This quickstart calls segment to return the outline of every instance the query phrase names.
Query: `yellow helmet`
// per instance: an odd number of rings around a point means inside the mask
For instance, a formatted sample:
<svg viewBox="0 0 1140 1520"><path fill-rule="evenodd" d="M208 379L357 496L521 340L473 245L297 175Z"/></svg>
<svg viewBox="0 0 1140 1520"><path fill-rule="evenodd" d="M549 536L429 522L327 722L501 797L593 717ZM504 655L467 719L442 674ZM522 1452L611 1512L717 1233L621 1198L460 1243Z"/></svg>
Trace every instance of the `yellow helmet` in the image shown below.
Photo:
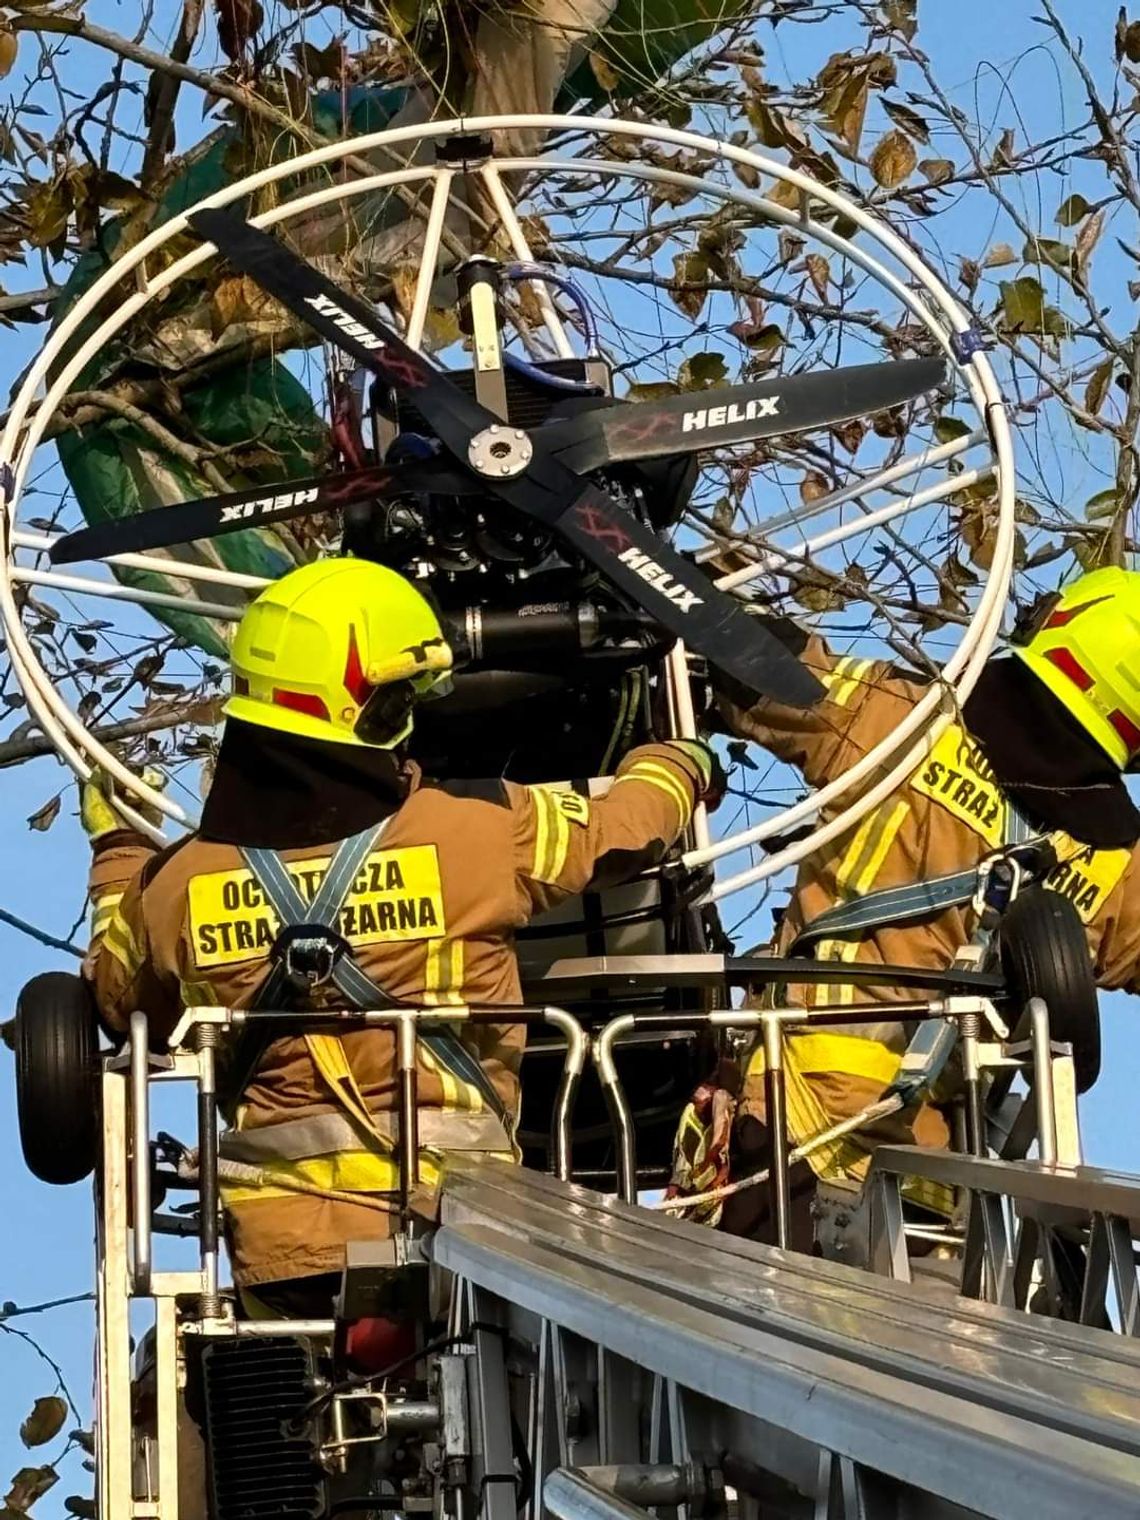
<svg viewBox="0 0 1140 1520"><path fill-rule="evenodd" d="M1063 591L1028 642L1014 651L1123 771L1140 750L1140 573L1109 567L1085 575Z"/></svg>
<svg viewBox="0 0 1140 1520"><path fill-rule="evenodd" d="M262 592L246 611L231 646L233 693L224 709L226 715L292 735L391 750L411 733L414 702L444 682L452 666L452 653L431 604L410 582L391 570L371 562L347 558L323 560L292 571Z"/></svg>

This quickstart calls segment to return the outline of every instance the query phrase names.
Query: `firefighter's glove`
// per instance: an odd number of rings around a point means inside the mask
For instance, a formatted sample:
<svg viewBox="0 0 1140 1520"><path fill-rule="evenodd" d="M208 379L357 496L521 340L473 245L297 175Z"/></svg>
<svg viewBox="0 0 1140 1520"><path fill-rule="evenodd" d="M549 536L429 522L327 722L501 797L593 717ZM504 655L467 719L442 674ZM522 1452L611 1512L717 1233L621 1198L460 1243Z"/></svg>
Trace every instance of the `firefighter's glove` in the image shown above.
<svg viewBox="0 0 1140 1520"><path fill-rule="evenodd" d="M739 1069L734 1061L722 1060L714 1074L699 1086L681 1116L674 1143L672 1176L666 1191L667 1198L691 1196L715 1190L730 1181L730 1145L740 1083ZM686 1217L714 1228L719 1223L723 1206L720 1201L696 1206Z"/></svg>
<svg viewBox="0 0 1140 1520"><path fill-rule="evenodd" d="M115 802L121 800L121 795L112 777L97 767L80 787L80 820L92 845L113 833L131 829L132 825L118 811ZM164 790L167 779L161 772L149 767L142 772L141 779L148 785L157 790ZM159 825L162 816L156 808L133 800L130 804L148 821Z"/></svg>
<svg viewBox="0 0 1140 1520"><path fill-rule="evenodd" d="M680 749L698 770L700 778L697 800L705 804L710 811L714 810L723 799L727 788L727 776L716 752L705 741L682 739L670 741L674 747Z"/></svg>

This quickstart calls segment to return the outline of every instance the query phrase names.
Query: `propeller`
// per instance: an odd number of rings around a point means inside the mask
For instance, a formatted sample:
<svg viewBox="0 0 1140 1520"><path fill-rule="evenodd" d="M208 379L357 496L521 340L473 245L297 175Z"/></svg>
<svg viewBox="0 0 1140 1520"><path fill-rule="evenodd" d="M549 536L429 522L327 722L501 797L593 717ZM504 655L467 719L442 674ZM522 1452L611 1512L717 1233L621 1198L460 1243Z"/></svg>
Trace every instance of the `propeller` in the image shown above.
<svg viewBox="0 0 1140 1520"><path fill-rule="evenodd" d="M856 366L789 377L777 377L757 383L678 395L658 402L588 412L541 427L532 436L550 446L560 461L579 475L615 463L697 452L840 423L852 418L884 411L938 388L946 380L946 365L941 359L916 359Z"/></svg>
<svg viewBox="0 0 1140 1520"><path fill-rule="evenodd" d="M449 468L445 462L415 461L285 482L274 488L259 487L161 507L138 515L96 523L60 537L49 550L52 563L63 564L172 546L323 512L340 510L359 502L423 492L453 495L483 494L485 487L468 473Z"/></svg>
<svg viewBox="0 0 1140 1520"><path fill-rule="evenodd" d="M739 603L714 589L702 572L611 500L603 491L574 474L541 439L541 429L530 433L506 425L458 387L364 303L338 287L302 258L228 209L192 212L189 225L234 265L325 337L414 403L446 450L480 476L491 493L563 535L585 557L672 633L746 687L794 706L810 706L824 694L818 681L774 635L750 618Z"/></svg>
<svg viewBox="0 0 1140 1520"><path fill-rule="evenodd" d="M458 495L490 493L556 532L666 628L746 687L791 705L809 706L823 695L818 682L769 630L750 617L736 600L717 591L694 565L581 474L608 464L689 452L822 426L895 406L942 384L946 373L942 360L917 360L857 367L673 397L659 403L589 412L527 431L505 424L402 338L365 303L339 287L289 249L230 210L208 209L190 214L190 227L322 336L351 355L417 408L452 458L402 463L208 498L85 528L58 541L50 556L57 563L184 542L374 499L423 492Z"/></svg>

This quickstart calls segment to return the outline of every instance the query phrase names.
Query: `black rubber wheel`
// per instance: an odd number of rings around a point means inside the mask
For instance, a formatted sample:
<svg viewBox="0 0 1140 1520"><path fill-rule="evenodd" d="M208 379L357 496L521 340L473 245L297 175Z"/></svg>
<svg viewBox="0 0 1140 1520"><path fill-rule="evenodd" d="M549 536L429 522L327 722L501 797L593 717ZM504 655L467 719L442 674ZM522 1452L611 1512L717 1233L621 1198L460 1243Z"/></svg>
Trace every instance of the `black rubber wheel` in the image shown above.
<svg viewBox="0 0 1140 1520"><path fill-rule="evenodd" d="M1049 1007L1051 1039L1072 1044L1078 1093L1091 1089L1099 1074L1101 1062L1101 1034L1097 988L1085 928L1073 904L1058 893L1037 885L1024 888L1004 915L999 928L999 959L1008 986L1016 1039L1028 1036L1028 1021L1021 1018L1026 1002L1035 995L1043 998Z"/></svg>
<svg viewBox="0 0 1140 1520"><path fill-rule="evenodd" d="M20 1139L25 1162L36 1178L51 1184L70 1184L86 1178L95 1167L98 1141L98 1042L94 1005L87 985L77 976L62 972L45 972L28 982L19 995L15 1017L16 1091Z"/></svg>

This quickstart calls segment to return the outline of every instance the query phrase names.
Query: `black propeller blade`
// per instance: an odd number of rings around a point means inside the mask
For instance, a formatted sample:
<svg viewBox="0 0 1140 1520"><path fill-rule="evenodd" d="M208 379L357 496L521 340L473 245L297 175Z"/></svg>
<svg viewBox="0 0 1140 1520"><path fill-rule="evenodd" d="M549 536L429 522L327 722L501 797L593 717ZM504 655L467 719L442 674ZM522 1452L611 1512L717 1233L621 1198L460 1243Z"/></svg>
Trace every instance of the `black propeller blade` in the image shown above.
<svg viewBox="0 0 1140 1520"><path fill-rule="evenodd" d="M162 507L139 515L93 524L61 537L50 550L50 560L57 565L123 553L134 553L215 537L249 528L339 509L381 496L391 497L427 491L449 494L475 494L483 487L467 473L430 461L405 463L286 482L274 488L259 487Z"/></svg>
<svg viewBox="0 0 1140 1520"><path fill-rule="evenodd" d="M939 387L946 379L946 365L941 359L916 359L843 368L670 397L662 401L592 411L535 429L534 441L548 445L561 462L577 473L585 473L608 464L694 452L841 423L852 418L887 410Z"/></svg>
<svg viewBox="0 0 1140 1520"><path fill-rule="evenodd" d="M447 450L472 469L488 491L563 534L589 560L670 630L745 686L795 706L809 705L823 696L822 688L775 636L749 617L738 602L716 591L699 571L595 488L587 485L555 456L537 432L530 437L531 456L525 466L508 472L475 469L469 447L480 436L504 430L500 419L459 390L445 374L408 345L363 302L341 290L300 257L232 212L212 209L190 214L190 227L315 330L347 352L392 387L411 399Z"/></svg>

